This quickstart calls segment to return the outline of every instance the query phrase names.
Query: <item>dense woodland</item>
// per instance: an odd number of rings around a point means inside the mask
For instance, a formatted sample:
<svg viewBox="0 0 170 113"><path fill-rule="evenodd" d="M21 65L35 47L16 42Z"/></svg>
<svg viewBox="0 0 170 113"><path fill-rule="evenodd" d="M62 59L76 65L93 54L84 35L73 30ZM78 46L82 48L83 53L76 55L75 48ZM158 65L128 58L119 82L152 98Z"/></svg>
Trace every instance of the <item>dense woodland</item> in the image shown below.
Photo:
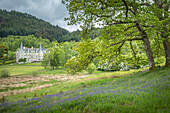
<svg viewBox="0 0 170 113"><path fill-rule="evenodd" d="M12 11L0 10L0 37L3 38L8 37L8 35L20 36L24 36L33 35L36 37L42 37L43 39L47 39L51 42L52 41L62 42L69 41L80 41L81 39L79 30L71 32L71 33L63 28L60 27L56 25L57 26L54 26L49 23L44 21L44 20L36 18L36 17L26 13L16 12L18 11ZM94 29L90 34L90 38L93 39L99 36L99 33L100 29Z"/></svg>
<svg viewBox="0 0 170 113"><path fill-rule="evenodd" d="M0 37L7 37L8 35L23 36L32 35L32 34L36 36L36 37L40 37L49 39L51 41L57 40L58 41L65 35L69 33L67 30L60 27L56 25L56 26L51 25L49 22L45 22L44 20L36 18L36 17L26 13L16 12L18 11L12 11L0 10Z"/></svg>
<svg viewBox="0 0 170 113"><path fill-rule="evenodd" d="M75 31L74 31L68 34L63 36L63 37L60 41L60 42L71 41L76 41L77 42L81 41L82 37L81 36L81 31L79 30ZM102 29L100 28L95 28L94 30L93 28L89 34L89 37L87 38L94 39L95 39L95 38L100 36L102 34L100 33Z"/></svg>

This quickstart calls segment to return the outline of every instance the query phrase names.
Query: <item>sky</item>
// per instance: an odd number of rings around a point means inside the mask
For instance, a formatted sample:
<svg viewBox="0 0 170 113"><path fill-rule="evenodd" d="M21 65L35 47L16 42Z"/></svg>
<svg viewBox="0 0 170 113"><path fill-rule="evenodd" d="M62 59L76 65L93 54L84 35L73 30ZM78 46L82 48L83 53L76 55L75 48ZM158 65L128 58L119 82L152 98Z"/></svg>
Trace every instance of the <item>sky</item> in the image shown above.
<svg viewBox="0 0 170 113"><path fill-rule="evenodd" d="M17 11L24 13L27 13L37 17L37 18L42 19L45 21L49 22L53 25L57 25L61 27L66 29L71 32L81 28L78 26L73 26L67 25L67 21L64 21L64 18L69 17L69 16L68 12L66 8L61 2L61 0L0 0L0 9L4 9L8 11L14 10Z"/></svg>

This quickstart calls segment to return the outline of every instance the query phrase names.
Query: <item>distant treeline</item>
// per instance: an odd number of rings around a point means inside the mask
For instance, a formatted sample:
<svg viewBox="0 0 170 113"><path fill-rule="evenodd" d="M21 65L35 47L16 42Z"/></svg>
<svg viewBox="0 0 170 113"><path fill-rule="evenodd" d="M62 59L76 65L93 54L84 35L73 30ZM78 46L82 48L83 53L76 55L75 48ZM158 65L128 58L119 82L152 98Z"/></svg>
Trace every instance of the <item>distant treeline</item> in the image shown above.
<svg viewBox="0 0 170 113"><path fill-rule="evenodd" d="M38 38L33 35L23 36L15 36L9 35L8 37L0 38L0 45L4 45L9 48L10 51L15 51L19 48L20 48L21 41L23 44L23 46L30 48L32 47L37 48L41 47L40 46L40 42L41 43L43 48L49 48L50 46L50 41L47 39L43 39L40 37Z"/></svg>
<svg viewBox="0 0 170 113"><path fill-rule="evenodd" d="M33 35L36 37L42 37L43 39L47 39L51 42L52 41L63 42L70 41L74 41L79 42L81 38L80 36L81 32L79 30L71 32L71 33L65 29L62 28L58 26L54 26L49 23L50 22L45 22L44 20L36 18L36 17L26 13L23 13L15 11L11 11L1 10L0 8L0 37L3 38L8 37L8 35L20 36L24 36ZM100 34L100 30L102 29L94 29L90 34L89 38L93 39L99 36Z"/></svg>
<svg viewBox="0 0 170 113"><path fill-rule="evenodd" d="M58 42L63 42L70 41L68 42L73 41L79 42L81 39L81 35L80 37L81 31L79 30L75 31L74 31L68 34L63 36L63 38ZM100 36L100 33L101 29L99 28L95 28L97 29L93 29L90 33L88 38L93 39L94 39Z"/></svg>
<svg viewBox="0 0 170 113"><path fill-rule="evenodd" d="M57 40L57 41L61 40L61 39L64 35L69 34L69 33L70 32L65 29L61 28L58 26L54 26L49 23L50 22L45 22L44 20L36 18L36 17L26 13L21 13L16 11L12 11L0 10L0 37L7 37L8 35L12 35L25 36L32 35L32 34L36 36L36 37L40 37L49 39L51 41Z"/></svg>

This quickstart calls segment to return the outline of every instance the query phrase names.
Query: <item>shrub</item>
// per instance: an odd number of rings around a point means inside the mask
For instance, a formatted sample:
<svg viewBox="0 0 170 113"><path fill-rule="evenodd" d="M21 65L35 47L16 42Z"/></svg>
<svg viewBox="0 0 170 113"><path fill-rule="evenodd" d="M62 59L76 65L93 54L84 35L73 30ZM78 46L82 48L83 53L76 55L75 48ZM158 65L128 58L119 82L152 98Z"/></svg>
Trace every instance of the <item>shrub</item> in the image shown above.
<svg viewBox="0 0 170 113"><path fill-rule="evenodd" d="M67 72L71 74L77 74L75 73L79 71L79 68L76 67L81 67L80 66L80 62L79 64L76 57L73 57L69 60L68 60L64 67L65 67ZM77 65L78 65L79 66L77 66Z"/></svg>
<svg viewBox="0 0 170 113"><path fill-rule="evenodd" d="M95 67L94 63L90 63L92 64L89 64L87 68L87 72L90 74L94 73L96 69L96 65Z"/></svg>
<svg viewBox="0 0 170 113"><path fill-rule="evenodd" d="M126 71L130 70L130 69L127 64L128 63L123 63L122 61L119 65L120 69L120 71Z"/></svg>
<svg viewBox="0 0 170 113"><path fill-rule="evenodd" d="M26 62L26 58L21 58L20 57L19 62Z"/></svg>
<svg viewBox="0 0 170 113"><path fill-rule="evenodd" d="M10 61L6 61L5 64L17 63L16 62L16 60L8 60Z"/></svg>
<svg viewBox="0 0 170 113"><path fill-rule="evenodd" d="M33 71L32 74L34 77L38 76L38 72L37 71Z"/></svg>
<svg viewBox="0 0 170 113"><path fill-rule="evenodd" d="M5 69L2 69L0 72L0 77L4 77L3 78L11 76L10 75L10 74L9 70Z"/></svg>
<svg viewBox="0 0 170 113"><path fill-rule="evenodd" d="M155 64L160 65L158 64L165 63L165 57L161 57L159 58L155 58Z"/></svg>

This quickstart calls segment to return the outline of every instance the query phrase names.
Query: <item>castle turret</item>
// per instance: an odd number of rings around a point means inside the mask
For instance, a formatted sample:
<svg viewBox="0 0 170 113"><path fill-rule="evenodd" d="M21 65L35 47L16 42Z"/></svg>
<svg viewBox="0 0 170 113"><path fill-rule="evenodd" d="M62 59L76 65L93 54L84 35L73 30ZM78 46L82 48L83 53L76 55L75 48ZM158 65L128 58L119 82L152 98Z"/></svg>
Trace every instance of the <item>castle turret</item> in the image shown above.
<svg viewBox="0 0 170 113"><path fill-rule="evenodd" d="M23 51L23 45L21 41L20 51Z"/></svg>
<svg viewBox="0 0 170 113"><path fill-rule="evenodd" d="M40 45L40 49L39 54L40 62L43 58L43 52L41 42Z"/></svg>
<svg viewBox="0 0 170 113"><path fill-rule="evenodd" d="M42 51L42 46L40 42L40 51Z"/></svg>
<svg viewBox="0 0 170 113"><path fill-rule="evenodd" d="M57 44L55 44L55 47L57 47Z"/></svg>

